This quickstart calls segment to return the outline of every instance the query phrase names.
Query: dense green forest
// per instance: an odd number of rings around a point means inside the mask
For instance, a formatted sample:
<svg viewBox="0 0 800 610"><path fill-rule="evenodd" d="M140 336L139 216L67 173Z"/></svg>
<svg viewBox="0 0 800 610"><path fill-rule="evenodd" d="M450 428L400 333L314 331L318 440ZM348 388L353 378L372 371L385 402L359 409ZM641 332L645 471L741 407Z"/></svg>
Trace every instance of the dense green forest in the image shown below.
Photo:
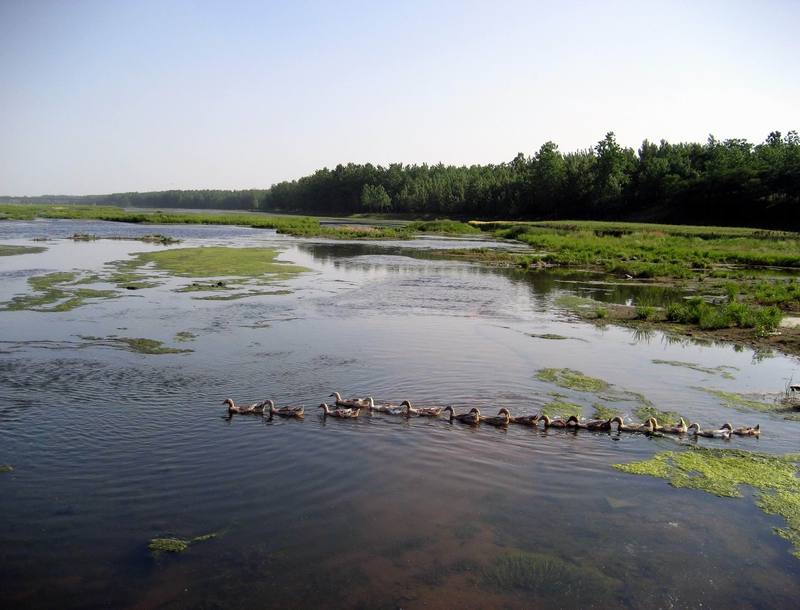
<svg viewBox="0 0 800 610"><path fill-rule="evenodd" d="M800 230L800 138L795 130L785 135L774 131L758 146L741 139L718 140L711 136L705 144L644 141L638 151L620 146L611 132L592 148L563 154L553 142L544 143L532 157L520 153L507 164L460 166L391 164L387 167L351 163L323 169L294 181L275 184L270 189L233 191L205 190L126 193L81 197L0 198L4 201L105 204L123 206L170 208L240 209L338 215L373 213L500 219L598 219L751 226Z"/></svg>

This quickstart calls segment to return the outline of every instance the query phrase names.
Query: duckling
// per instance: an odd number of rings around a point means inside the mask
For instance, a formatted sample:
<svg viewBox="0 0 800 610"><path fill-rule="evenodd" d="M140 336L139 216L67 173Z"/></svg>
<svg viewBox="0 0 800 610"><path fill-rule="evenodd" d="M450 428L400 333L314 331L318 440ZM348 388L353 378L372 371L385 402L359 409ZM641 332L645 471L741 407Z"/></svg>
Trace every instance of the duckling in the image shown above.
<svg viewBox="0 0 800 610"><path fill-rule="evenodd" d="M409 417L413 415L431 417L437 417L441 415L445 407L438 406L424 407L413 407L409 400L404 400L400 405L406 407L406 416Z"/></svg>
<svg viewBox="0 0 800 610"><path fill-rule="evenodd" d="M325 402L318 406L324 410L324 416L330 416L340 418L355 418L359 417L361 409L343 408L339 408L331 410L329 406Z"/></svg>
<svg viewBox="0 0 800 610"><path fill-rule="evenodd" d="M509 416L509 422L524 425L529 425L536 426L541 418L540 414L521 416L513 416L508 408L503 407L498 411L498 415L505 413Z"/></svg>
<svg viewBox="0 0 800 610"><path fill-rule="evenodd" d="M368 402L368 398L354 398L342 399L339 392L333 392L329 397L335 397L335 406L354 408L367 408L369 403Z"/></svg>
<svg viewBox="0 0 800 610"><path fill-rule="evenodd" d="M385 404L375 405L374 401L372 397L367 397L368 402L367 407L370 413L375 412L385 413L391 415L406 415L406 409L402 406L391 404Z"/></svg>
<svg viewBox="0 0 800 610"><path fill-rule="evenodd" d="M304 406L286 406L275 408L273 400L267 400L266 402L269 407L269 413L270 417L277 415L283 417L304 418Z"/></svg>
<svg viewBox="0 0 800 610"><path fill-rule="evenodd" d="M232 399L228 398L223 401L222 405L228 405L228 414L263 414L269 401L264 401L247 405L242 405L240 406L236 405Z"/></svg>
<svg viewBox="0 0 800 610"><path fill-rule="evenodd" d="M499 427L503 427L507 426L510 422L510 415L507 409L500 409L497 416L481 416L479 421L495 426Z"/></svg>
<svg viewBox="0 0 800 610"><path fill-rule="evenodd" d="M678 422L674 425L669 425L669 424L662 426L660 425L656 425L655 429L660 432L664 433L673 434L685 434L688 430L688 428L684 418L680 417Z"/></svg>
<svg viewBox="0 0 800 610"><path fill-rule="evenodd" d="M712 438L717 438L730 439L731 434L731 430L724 427L718 430L701 430L699 424L695 422L690 425L687 430L688 433L697 436Z"/></svg>
<svg viewBox="0 0 800 610"><path fill-rule="evenodd" d="M567 425L586 430L594 430L596 431L611 430L611 419L591 419L588 421L580 421L576 415L572 415L567 421Z"/></svg>
<svg viewBox="0 0 800 610"><path fill-rule="evenodd" d="M466 424L475 425L481 421L481 417L479 409L474 407L467 413L461 414L456 414L451 406L447 405L442 411L450 411L450 421L456 420Z"/></svg>
<svg viewBox="0 0 800 610"><path fill-rule="evenodd" d="M635 424L637 423L625 424L621 416L615 416L610 420L609 424L618 423L618 431L633 432L651 433L654 431L657 424L655 418L650 418L644 423Z"/></svg>
<svg viewBox="0 0 800 610"><path fill-rule="evenodd" d="M720 428L730 430L731 434L742 436L760 436L760 423L754 427L743 427L734 429L730 423L726 423Z"/></svg>
<svg viewBox="0 0 800 610"><path fill-rule="evenodd" d="M544 428L554 427L555 428L564 428L568 427L568 420L559 419L552 419L546 415L542 415L540 419L544 424Z"/></svg>

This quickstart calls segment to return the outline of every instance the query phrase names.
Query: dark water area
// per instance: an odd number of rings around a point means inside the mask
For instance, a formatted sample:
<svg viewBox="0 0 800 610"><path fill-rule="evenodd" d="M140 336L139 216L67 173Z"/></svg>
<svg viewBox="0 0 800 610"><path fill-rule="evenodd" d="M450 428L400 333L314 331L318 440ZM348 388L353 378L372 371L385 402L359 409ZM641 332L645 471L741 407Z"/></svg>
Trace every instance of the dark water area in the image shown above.
<svg viewBox="0 0 800 610"><path fill-rule="evenodd" d="M550 385L534 376L541 367L568 367L608 381L615 388L644 394L662 410L676 410L707 426L762 424L762 438L700 439L699 444L780 453L799 450L800 423L728 408L702 388L739 392L780 392L797 370L797 360L725 346L692 343L664 335L583 324L557 305L561 296L578 295L616 302L662 297L586 274L525 273L425 258L412 250L463 246L464 241L433 238L406 243L352 243L294 239L265 230L196 226L143 227L118 223L39 221L28 223L0 222L0 242L30 244L33 237L51 236L44 253L0 258L0 302L26 290L26 278L53 270L101 270L105 262L161 247L132 241L73 242L64 238L77 232L122 236L162 233L187 240L178 246L214 245L278 247L281 257L311 270L279 284L291 293L228 301L201 301L169 284L58 313L0 311L0 462L15 469L0 475L0 602L6 608L597 608L793 608L800 593L800 564L787 541L772 533L784 520L759 511L746 488L742 498L718 498L696 490L671 488L665 481L621 473L611 467L677 448L676 438L451 424L444 420L373 415L351 420L326 419L314 408L334 390L384 401L477 406L490 415L504 405L516 413L536 413L557 392L582 405L586 416L603 397ZM245 403L272 397L279 404L305 404L305 420L268 420L259 416L224 417L227 396ZM188 354L147 355L82 342L85 335L145 337L194 350ZM219 535L178 555L154 555L147 549L150 538L173 536L186 539L213 532ZM518 555L536 565L536 580L499 585L497 568ZM710 369L726 364L735 378L655 363L654 359L692 362ZM178 332L192 332L196 339L177 344Z"/></svg>

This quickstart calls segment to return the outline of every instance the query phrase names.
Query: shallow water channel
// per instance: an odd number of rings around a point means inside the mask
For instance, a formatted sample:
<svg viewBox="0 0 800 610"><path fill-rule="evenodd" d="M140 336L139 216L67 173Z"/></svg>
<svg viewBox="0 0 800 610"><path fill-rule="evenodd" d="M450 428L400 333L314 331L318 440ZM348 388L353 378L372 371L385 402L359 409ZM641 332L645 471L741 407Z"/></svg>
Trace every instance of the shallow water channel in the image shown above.
<svg viewBox="0 0 800 610"><path fill-rule="evenodd" d="M535 376L542 368L571 368L611 383L614 390L644 395L662 410L677 411L706 426L762 424L761 438L699 439L699 444L783 454L800 449L800 422L730 409L703 388L737 392L780 392L799 368L792 358L582 322L557 304L565 294L619 302L658 301L664 294L583 274L525 273L424 257L433 248L475 247L471 241L430 238L406 242L360 243L294 239L266 230L208 226L151 226L69 221L0 222L0 243L48 247L43 253L0 257L0 302L29 290L27 278L56 271L101 272L105 263L166 247L122 239L75 242L66 238L77 232L120 237L160 233L185 240L169 249L202 246L263 246L281 249L279 259L310 270L275 282L275 293L234 300L201 300L196 293L174 292L180 278L61 312L0 311L0 462L14 467L0 476L0 603L3 607L72 608L324 608L793 607L800 592L800 561L791 555L791 544L772 532L785 521L758 510L746 488L742 498L719 498L697 490L672 488L664 480L625 474L611 467L679 447L675 437L451 424L442 419L363 416L355 420L324 419L315 407L334 390L384 401L479 406L486 415L508 406L513 413L534 413L554 398L578 403L587 417L607 396L558 387ZM278 404L305 404L305 420L267 420L259 416L224 417L227 396L245 403L272 397ZM129 337L159 340L186 353L142 354L88 338ZM180 554L151 554L147 541L159 537L189 538L217 533ZM691 362L706 370L664 365L653 360Z"/></svg>

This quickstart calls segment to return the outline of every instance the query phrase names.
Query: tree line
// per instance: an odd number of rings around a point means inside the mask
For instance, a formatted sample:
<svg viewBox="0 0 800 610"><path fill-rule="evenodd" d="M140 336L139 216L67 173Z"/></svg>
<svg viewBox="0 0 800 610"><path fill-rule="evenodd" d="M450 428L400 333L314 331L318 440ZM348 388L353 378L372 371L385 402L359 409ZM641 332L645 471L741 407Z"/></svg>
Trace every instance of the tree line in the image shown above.
<svg viewBox="0 0 800 610"><path fill-rule="evenodd" d="M783 135L775 130L757 146L743 139L718 140L710 136L706 143L643 142L638 151L618 144L612 131L591 148L563 154L554 142L545 142L534 155L518 154L513 160L501 164L461 166L393 163L387 166L350 163L322 169L300 179L278 183L268 189L231 191L206 190L123 193L102 196L28 199L66 203L97 203L138 207L224 209L240 209L332 215L375 213L495 219L598 219L751 226L800 230L800 138L795 130Z"/></svg>

